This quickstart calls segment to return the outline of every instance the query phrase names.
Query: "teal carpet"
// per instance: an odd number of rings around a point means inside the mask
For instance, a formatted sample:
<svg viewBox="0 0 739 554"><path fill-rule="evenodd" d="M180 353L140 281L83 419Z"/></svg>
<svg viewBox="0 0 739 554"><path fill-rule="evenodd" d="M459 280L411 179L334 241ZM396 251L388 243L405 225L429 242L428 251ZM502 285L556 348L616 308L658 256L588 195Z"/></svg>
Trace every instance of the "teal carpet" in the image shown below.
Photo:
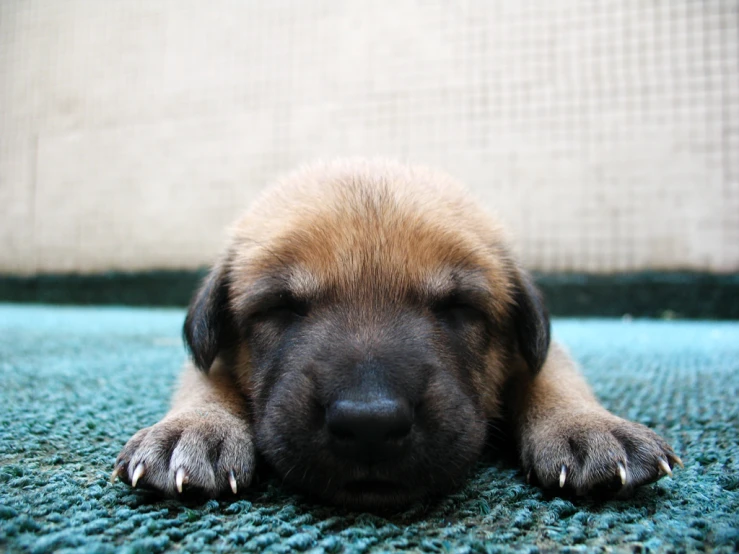
<svg viewBox="0 0 739 554"><path fill-rule="evenodd" d="M739 323L596 320L556 320L554 334L571 349L606 405L618 414L645 423L665 436L685 461L685 470L640 491L631 500L604 502L549 497L527 484L517 470L503 462L482 463L464 490L439 502L389 516L345 512L308 502L267 476L235 501L183 504L107 482L114 458L128 437L142 426L154 423L165 411L170 391L185 353L179 339L183 311L111 308L64 308L37 306L0 305L0 551L60 552L152 552L168 550L222 552L391 552L395 551L450 552L552 551L566 546L568 551L737 551L739 547Z"/></svg>

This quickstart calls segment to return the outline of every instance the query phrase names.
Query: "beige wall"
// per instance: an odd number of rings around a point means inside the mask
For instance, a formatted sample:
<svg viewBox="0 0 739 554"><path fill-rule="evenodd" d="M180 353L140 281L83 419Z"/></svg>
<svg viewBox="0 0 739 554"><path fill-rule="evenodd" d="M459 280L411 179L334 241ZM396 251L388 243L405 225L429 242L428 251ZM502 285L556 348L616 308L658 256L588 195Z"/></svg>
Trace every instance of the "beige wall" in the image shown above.
<svg viewBox="0 0 739 554"><path fill-rule="evenodd" d="M597 271L688 268L727 271L739 269L739 3L735 0L500 0L463 2L408 0L347 1L1 0L0 11L0 273L14 273L191 268L210 262L222 241L222 229L265 184L284 171L309 160L344 155L380 155L439 166L465 180L492 210L498 211L518 237L523 256L534 269Z"/></svg>

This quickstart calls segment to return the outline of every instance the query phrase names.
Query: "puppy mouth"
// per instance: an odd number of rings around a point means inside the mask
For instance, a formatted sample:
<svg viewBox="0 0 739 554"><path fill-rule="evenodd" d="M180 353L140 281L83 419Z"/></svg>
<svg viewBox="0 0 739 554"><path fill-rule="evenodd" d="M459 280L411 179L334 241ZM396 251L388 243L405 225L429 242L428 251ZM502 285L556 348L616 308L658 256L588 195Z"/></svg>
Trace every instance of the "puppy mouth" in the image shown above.
<svg viewBox="0 0 739 554"><path fill-rule="evenodd" d="M381 511L398 508L407 505L418 497L421 491L415 491L407 486L396 481L381 479L359 479L346 482L336 490L333 496L333 501L350 509L355 509L375 511Z"/></svg>
<svg viewBox="0 0 739 554"><path fill-rule="evenodd" d="M401 494L406 494L408 490L406 486L394 481L378 479L360 479L345 483L342 488L342 491L350 495L363 496L368 495L380 497L385 496L393 496Z"/></svg>

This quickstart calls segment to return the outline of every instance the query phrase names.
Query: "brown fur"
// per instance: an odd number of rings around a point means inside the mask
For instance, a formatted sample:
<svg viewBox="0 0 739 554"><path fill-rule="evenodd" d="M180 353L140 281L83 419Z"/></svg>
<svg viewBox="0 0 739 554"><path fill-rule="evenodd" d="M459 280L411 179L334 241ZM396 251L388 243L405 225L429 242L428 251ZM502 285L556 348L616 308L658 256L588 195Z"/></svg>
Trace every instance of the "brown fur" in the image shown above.
<svg viewBox="0 0 739 554"><path fill-rule="evenodd" d="M176 474L181 468L188 488L216 496L249 484L254 466L255 444L286 481L333 502L371 508L402 503L455 489L478 456L486 437L486 422L505 417L514 430L524 470L546 487L564 486L579 492L605 487L621 493L661 477L660 464L679 461L667 444L646 427L617 418L599 405L563 348L549 344L549 320L538 294L516 262L498 225L477 207L454 180L433 171L381 162L352 161L316 165L298 172L267 191L235 225L229 245L191 306L184 331L195 362L187 366L171 410L160 423L136 433L117 459L116 473L129 483L139 467L139 482L171 495L177 492ZM413 410L412 429L399 442L387 440L388 458L350 446L346 457L340 439L325 430L333 406L347 398L356 405L372 395L394 399Z"/></svg>

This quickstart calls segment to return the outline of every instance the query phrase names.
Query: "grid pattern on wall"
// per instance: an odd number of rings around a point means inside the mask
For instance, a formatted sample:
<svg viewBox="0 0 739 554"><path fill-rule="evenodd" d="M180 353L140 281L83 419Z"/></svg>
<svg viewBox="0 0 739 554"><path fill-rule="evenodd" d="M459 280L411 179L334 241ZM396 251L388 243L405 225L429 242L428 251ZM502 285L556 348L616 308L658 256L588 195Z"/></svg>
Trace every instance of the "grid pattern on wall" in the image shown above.
<svg viewBox="0 0 739 554"><path fill-rule="evenodd" d="M268 183L282 173L313 159L340 156L383 156L440 167L464 181L511 228L525 262L535 270L605 272L650 269L739 270L739 3L735 0L623 0L499 0L490 2L430 0L355 2L276 0L267 2L140 0L85 1L3 0L0 11L0 272L16 273L187 268L208 264L221 246L224 226Z"/></svg>

